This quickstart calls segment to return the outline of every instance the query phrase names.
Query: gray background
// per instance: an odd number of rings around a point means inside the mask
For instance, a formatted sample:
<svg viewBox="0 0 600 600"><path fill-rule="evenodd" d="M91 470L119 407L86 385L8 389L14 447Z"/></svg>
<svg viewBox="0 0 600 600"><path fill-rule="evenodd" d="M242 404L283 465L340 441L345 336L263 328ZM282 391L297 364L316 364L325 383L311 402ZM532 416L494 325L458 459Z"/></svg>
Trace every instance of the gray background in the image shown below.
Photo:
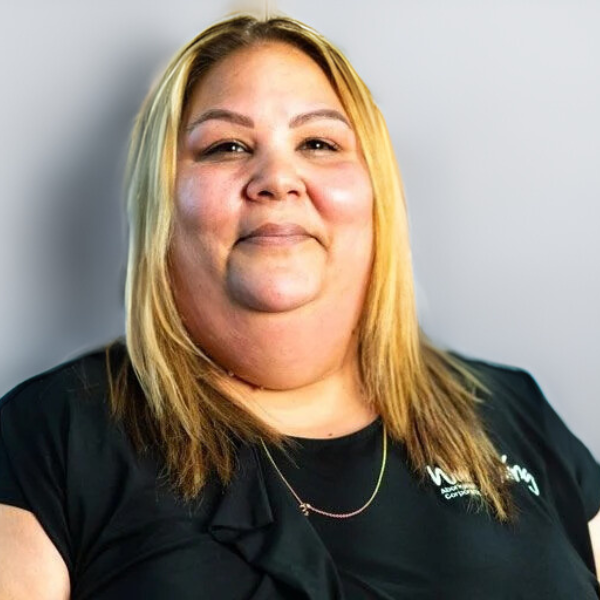
<svg viewBox="0 0 600 600"><path fill-rule="evenodd" d="M600 378L598 368L600 337L600 115L600 5L599 1L499 0L372 0L368 3L326 0L280 1L279 8L321 30L345 51L373 92L386 117L404 177L409 206L420 315L424 329L438 342L473 356L529 368L572 430L600 457ZM126 235L119 187L128 132L145 91L173 51L233 6L230 1L100 2L3 1L0 7L0 246L0 393L24 378L115 337L123 330L122 294Z"/></svg>

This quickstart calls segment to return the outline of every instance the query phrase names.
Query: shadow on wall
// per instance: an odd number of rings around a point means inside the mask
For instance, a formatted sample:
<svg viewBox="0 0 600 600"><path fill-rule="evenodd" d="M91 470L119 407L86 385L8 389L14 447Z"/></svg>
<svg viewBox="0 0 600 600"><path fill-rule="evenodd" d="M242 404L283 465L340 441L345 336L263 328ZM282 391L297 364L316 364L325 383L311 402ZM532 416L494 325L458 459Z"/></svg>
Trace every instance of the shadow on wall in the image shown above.
<svg viewBox="0 0 600 600"><path fill-rule="evenodd" d="M85 113L81 128L77 124L56 144L57 152L46 161L46 168L36 176L29 193L36 201L37 211L28 224L31 246L31 290L38 296L33 303L35 314L28 314L23 326L31 332L28 341L19 347L23 355L12 357L15 368L4 383L11 387L24 378L122 335L124 328L123 300L126 258L126 221L122 185L129 135L137 111L164 57L156 47L139 49L137 56L124 56L120 64L107 70L111 79L94 87L104 92Z"/></svg>

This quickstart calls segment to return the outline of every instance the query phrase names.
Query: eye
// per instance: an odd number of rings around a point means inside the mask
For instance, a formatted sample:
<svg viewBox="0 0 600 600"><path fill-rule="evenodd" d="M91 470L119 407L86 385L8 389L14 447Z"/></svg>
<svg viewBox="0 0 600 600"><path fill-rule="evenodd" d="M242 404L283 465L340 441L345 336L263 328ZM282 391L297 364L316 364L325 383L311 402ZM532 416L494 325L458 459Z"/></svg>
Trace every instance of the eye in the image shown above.
<svg viewBox="0 0 600 600"><path fill-rule="evenodd" d="M339 150L339 146L331 141L326 141L320 138L309 138L302 143L301 148L307 150L311 152L334 152Z"/></svg>
<svg viewBox="0 0 600 600"><path fill-rule="evenodd" d="M206 157L211 157L221 155L232 155L246 153L248 150L246 146L240 142L235 140L227 140L229 141L219 142L214 144L201 152L201 158Z"/></svg>

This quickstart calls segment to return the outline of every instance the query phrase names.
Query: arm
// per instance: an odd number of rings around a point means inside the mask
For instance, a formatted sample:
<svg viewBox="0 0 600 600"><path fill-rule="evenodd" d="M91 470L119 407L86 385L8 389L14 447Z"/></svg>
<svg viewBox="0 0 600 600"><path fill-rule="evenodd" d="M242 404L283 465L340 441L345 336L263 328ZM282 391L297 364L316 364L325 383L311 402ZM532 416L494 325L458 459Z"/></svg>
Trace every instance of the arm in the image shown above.
<svg viewBox="0 0 600 600"><path fill-rule="evenodd" d="M600 579L600 510L596 515L589 523L589 528L593 551L596 564L596 569L598 578Z"/></svg>
<svg viewBox="0 0 600 600"><path fill-rule="evenodd" d="M33 513L17 507L0 504L0 598L14 600L25 600L33 598L40 600L68 600L70 596L70 583L68 570L60 554L46 534Z"/></svg>

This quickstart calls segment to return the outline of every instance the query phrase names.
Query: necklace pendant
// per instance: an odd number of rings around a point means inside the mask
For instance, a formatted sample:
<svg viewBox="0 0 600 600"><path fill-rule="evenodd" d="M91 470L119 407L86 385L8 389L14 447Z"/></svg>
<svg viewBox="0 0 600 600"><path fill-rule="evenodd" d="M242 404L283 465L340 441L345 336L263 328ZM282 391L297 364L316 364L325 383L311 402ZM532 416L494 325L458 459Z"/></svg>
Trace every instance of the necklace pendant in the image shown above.
<svg viewBox="0 0 600 600"><path fill-rule="evenodd" d="M300 503L299 507L304 516L309 516L310 509L312 508L310 504L306 503Z"/></svg>

